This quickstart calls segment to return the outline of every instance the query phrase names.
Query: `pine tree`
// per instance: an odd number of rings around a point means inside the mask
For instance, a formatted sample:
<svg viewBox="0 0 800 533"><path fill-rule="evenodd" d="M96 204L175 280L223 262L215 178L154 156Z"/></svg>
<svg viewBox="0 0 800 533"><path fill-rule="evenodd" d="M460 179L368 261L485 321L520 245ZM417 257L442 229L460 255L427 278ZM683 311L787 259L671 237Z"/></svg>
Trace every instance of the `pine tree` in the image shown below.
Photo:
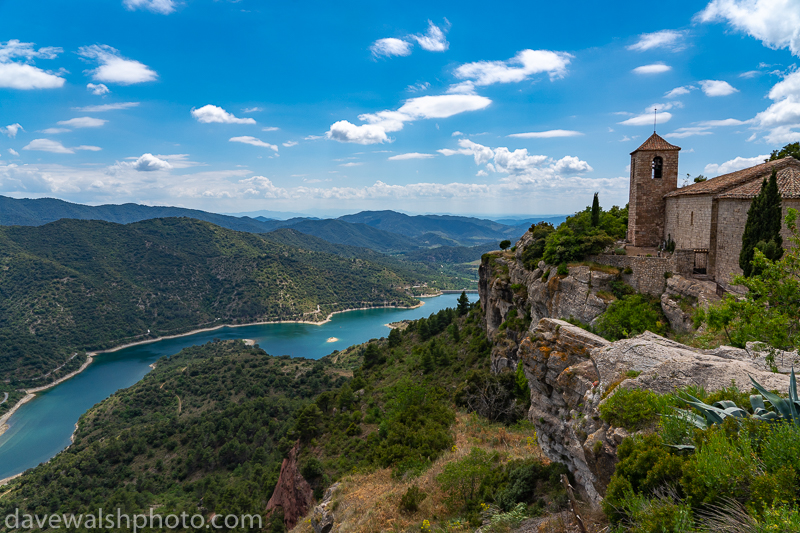
<svg viewBox="0 0 800 533"><path fill-rule="evenodd" d="M598 193L596 191L594 194L593 202L591 210L591 225L594 227L598 227L600 223L600 213L601 211L599 201Z"/></svg>
<svg viewBox="0 0 800 533"><path fill-rule="evenodd" d="M777 172L774 167L768 182L764 178L759 194L754 198L748 211L748 215L742 239L742 248L740 253L739 264L746 278L759 273L753 270L752 263L755 249L759 249L770 260L778 260L783 255L782 240L780 234L782 213L781 198L777 183Z"/></svg>
<svg viewBox="0 0 800 533"><path fill-rule="evenodd" d="M458 313L460 317L466 315L470 308L469 298L463 290L460 296L457 301L458 306L457 307Z"/></svg>

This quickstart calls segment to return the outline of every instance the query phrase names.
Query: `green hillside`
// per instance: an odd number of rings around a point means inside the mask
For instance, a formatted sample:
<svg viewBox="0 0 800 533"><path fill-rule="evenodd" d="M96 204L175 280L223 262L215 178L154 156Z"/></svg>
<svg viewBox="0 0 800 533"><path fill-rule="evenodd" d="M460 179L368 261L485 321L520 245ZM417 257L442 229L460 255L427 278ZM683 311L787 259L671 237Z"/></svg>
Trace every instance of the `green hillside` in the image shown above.
<svg viewBox="0 0 800 533"><path fill-rule="evenodd" d="M149 220L126 225L95 221L64 220L38 227L0 227L0 373L12 381L8 386L16 389L21 382L37 386L78 367L83 359L83 351L110 347L119 344L218 324L293 319L322 320L332 311L375 305L410 305L416 302L403 288L429 279L408 269L394 271L386 265L355 257L345 257L278 244L254 234L237 232L192 219L173 218ZM46 375L78 352L58 373Z"/></svg>
<svg viewBox="0 0 800 533"><path fill-rule="evenodd" d="M457 418L468 416L462 410L472 396L487 388L494 390L491 410L480 414L501 415L507 424L524 416L525 402L520 402L514 373L491 377L488 371L491 345L480 326L480 312L467 304L460 310L448 309L411 323L406 331L393 330L391 335L315 361L271 356L240 341L213 342L158 361L155 369L133 387L119 391L87 412L80 420L74 444L47 463L33 469L4 488L0 501L0 517L20 509L21 513L92 513L98 508L137 514L153 509L158 514L263 514L276 483L282 458L295 442L301 442L300 470L319 498L327 486L349 473L366 473L389 467L398 479L418 476L440 457L452 462L469 452L453 452ZM481 502L496 501L504 508L522 503L561 506L564 499L539 502L549 494L540 481L552 473L566 471L561 465L544 466L530 450L530 428L524 424L515 428L496 426L503 442L496 442L489 422L473 414L475 444L505 452L484 456L493 473L464 507L454 508L442 521L461 516L477 522ZM520 491L512 481L519 470L540 472L537 491ZM264 517L264 531L284 531L282 522ZM513 453L507 453L511 442L518 442ZM440 485L448 491L446 479Z"/></svg>

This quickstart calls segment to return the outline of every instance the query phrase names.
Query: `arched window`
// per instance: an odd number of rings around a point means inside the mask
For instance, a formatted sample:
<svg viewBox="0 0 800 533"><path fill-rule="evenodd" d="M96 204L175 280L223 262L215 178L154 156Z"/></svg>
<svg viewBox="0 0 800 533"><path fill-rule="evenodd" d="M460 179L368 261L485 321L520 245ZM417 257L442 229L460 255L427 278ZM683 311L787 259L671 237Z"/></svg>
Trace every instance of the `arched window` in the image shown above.
<svg viewBox="0 0 800 533"><path fill-rule="evenodd" d="M659 156L655 156L652 162L652 179L661 179L662 177L663 159Z"/></svg>

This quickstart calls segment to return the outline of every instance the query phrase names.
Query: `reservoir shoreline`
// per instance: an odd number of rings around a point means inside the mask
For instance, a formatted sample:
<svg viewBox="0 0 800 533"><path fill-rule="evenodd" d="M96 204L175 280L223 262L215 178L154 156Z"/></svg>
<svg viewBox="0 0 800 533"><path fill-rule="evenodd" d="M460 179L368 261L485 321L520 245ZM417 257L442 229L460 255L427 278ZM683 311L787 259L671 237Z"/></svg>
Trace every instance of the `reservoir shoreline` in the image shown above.
<svg viewBox="0 0 800 533"><path fill-rule="evenodd" d="M352 311L376 309L416 309L426 304L422 300L416 306L383 306L352 308L332 312L322 321L287 320L275 321L265 321L242 324L222 324L213 327L198 329L179 334L161 337L123 344L109 349L87 353L87 359L79 369L47 385L29 389L25 389L26 395L20 400L6 413L0 417L0 436L2 436L9 427L7 423L15 412L22 406L36 397L36 393L44 391L56 386L81 373L93 362L94 358L101 354L112 353L126 348L153 343L165 340L179 338L212 331L227 327L233 328L259 325L296 323L322 326L330 321L333 315ZM7 479L0 480L0 485L9 480Z"/></svg>

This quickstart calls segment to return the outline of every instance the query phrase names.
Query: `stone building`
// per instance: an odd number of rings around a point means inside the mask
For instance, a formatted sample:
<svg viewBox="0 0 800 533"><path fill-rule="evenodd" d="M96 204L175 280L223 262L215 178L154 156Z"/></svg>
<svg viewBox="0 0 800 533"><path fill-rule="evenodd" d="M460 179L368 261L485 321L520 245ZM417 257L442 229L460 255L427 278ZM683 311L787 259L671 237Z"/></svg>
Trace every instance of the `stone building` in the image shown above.
<svg viewBox="0 0 800 533"><path fill-rule="evenodd" d="M696 269L724 286L730 283L734 275L741 274L738 263L743 231L751 201L759 193L763 181L776 167L778 185L782 198L784 216L790 207L800 210L800 161L790 157L764 163L681 188L677 187L679 147L672 145L654 133L631 156L628 242L637 247L655 247L669 239L675 240L677 250L694 250ZM783 226L782 235L786 244L789 234L788 227Z"/></svg>

